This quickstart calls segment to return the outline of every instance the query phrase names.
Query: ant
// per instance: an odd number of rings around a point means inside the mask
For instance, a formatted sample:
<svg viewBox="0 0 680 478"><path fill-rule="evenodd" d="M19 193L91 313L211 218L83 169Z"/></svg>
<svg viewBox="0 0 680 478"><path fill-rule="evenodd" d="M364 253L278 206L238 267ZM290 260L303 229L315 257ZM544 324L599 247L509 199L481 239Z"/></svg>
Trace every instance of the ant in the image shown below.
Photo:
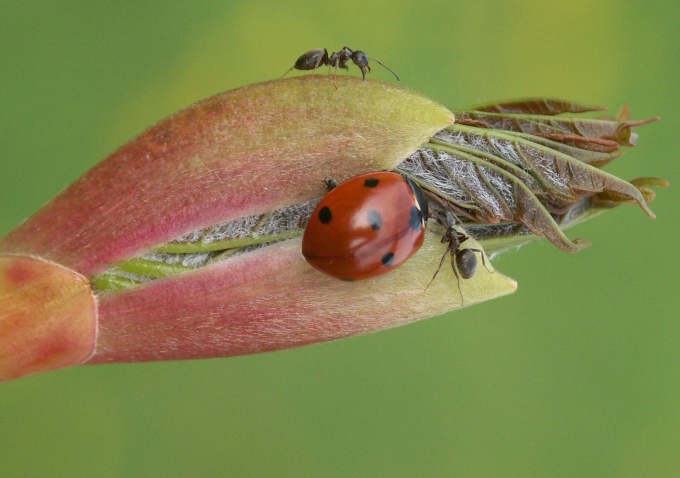
<svg viewBox="0 0 680 478"><path fill-rule="evenodd" d="M334 52L329 56L327 49L316 49L307 51L299 57L295 63L283 76L285 76L294 69L301 70L314 70L323 65L330 67L335 67L335 77L339 68L348 70L347 64L350 60L362 71L362 75L364 82L366 79L366 73L370 72L369 59L376 62L392 73L399 82L400 80L397 74L377 59L368 57L363 51L357 50L353 50L345 45L340 51Z"/></svg>
<svg viewBox="0 0 680 478"><path fill-rule="evenodd" d="M445 215L442 211L439 216L434 218L445 230L440 243L448 243L446 251L443 254L438 267L426 289L432 284L442 267L448 253L451 258L451 265L456 278L459 291L461 298L461 304L464 305L464 299L460 285L460 278L469 279L475 275L478 266L478 262L475 252L480 253L483 266L488 269L486 265L483 251L475 248L467 248L461 249L461 245L470 238L470 237L454 228L456 217L453 213L447 211Z"/></svg>

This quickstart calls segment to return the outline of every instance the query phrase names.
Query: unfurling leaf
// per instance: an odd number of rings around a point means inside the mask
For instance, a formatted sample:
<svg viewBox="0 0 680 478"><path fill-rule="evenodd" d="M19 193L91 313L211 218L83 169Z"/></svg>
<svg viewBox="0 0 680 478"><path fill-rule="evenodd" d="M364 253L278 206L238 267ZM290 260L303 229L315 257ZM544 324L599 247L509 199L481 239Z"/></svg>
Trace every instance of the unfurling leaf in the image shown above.
<svg viewBox="0 0 680 478"><path fill-rule="evenodd" d="M564 214L584 198L614 196L639 205L650 217L654 217L645 200L649 193L631 183L598 169L623 153L619 147L631 145L632 127L656 120L628 121L626 112L619 115L619 119L582 119L571 116L559 117L555 115L598 109L563 101L537 99L483 106L484 111L465 111L458 113L456 123L436 134L430 141L397 168L449 203L456 212L474 222L496 224L504 221L523 224L536 235L543 235L563 250L574 253L589 244L584 239L568 240L555 216ZM491 113L487 111L504 111L504 113Z"/></svg>
<svg viewBox="0 0 680 478"><path fill-rule="evenodd" d="M581 113L585 112L606 110L606 108L598 106L588 106L565 100L548 98L529 98L510 101L489 103L489 104L478 105L467 109L464 111L477 111L494 113L515 114L529 114L550 116L565 113Z"/></svg>

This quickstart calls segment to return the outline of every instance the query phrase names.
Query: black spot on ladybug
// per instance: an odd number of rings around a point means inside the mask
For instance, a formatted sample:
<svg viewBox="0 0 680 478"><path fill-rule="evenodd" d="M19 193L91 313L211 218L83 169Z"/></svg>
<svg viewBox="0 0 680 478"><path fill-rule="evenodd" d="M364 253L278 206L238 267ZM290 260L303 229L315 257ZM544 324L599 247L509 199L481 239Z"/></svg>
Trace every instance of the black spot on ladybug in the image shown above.
<svg viewBox="0 0 680 478"><path fill-rule="evenodd" d="M390 252L384 254L381 259L382 263L384 266L388 266L392 264L394 257L394 253Z"/></svg>
<svg viewBox="0 0 680 478"><path fill-rule="evenodd" d="M376 210L372 210L368 212L368 220L369 224L374 231L378 231L382 226L382 218L379 212L375 211Z"/></svg>
<svg viewBox="0 0 680 478"><path fill-rule="evenodd" d="M327 224L328 223L332 220L332 215L330 210L327 206L323 206L319 211L318 215L319 219L323 224Z"/></svg>
<svg viewBox="0 0 680 478"><path fill-rule="evenodd" d="M422 229L423 225L423 219L421 211L416 206L412 206L410 212L410 216L409 220L410 228L417 231Z"/></svg>
<svg viewBox="0 0 680 478"><path fill-rule="evenodd" d="M364 181L364 186L370 188L375 188L379 183L379 179L375 178L369 178Z"/></svg>

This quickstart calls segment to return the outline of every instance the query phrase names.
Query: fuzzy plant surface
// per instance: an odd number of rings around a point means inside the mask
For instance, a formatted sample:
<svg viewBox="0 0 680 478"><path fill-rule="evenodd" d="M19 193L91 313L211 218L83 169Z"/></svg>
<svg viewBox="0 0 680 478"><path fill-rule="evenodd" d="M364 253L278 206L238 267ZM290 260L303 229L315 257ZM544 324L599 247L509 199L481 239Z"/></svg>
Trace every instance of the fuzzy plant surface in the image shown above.
<svg viewBox="0 0 680 478"><path fill-rule="evenodd" d="M602 167L622 154L622 147L635 145L634 127L656 120L630 121L626 108L616 117L595 118L581 114L601 109L553 99L532 99L475 106L454 113L415 92L388 83L311 75L246 86L203 100L156 124L93 168L0 241L0 381L73 365L235 356L289 348L377 331L430 317L514 292L517 283L491 267L492 256L543 236L565 252L576 252L589 245L585 239L569 239L564 230L623 203L637 204L651 217L652 186L667 186L661 179L643 177L628 182L603 171ZM330 179L340 182L368 171L397 171L425 190L432 218L456 217L455 230L484 262L471 277L459 279L450 231L438 220L430 221L421 250L393 272L365 281L342 282L313 269L301 254L301 236Z"/></svg>

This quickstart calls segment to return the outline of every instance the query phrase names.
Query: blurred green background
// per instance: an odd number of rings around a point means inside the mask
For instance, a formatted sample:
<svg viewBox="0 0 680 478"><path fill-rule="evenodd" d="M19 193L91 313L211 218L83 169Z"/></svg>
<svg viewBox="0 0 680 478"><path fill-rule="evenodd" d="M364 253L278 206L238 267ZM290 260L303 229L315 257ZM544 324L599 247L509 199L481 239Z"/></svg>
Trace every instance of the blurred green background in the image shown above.
<svg viewBox="0 0 680 478"><path fill-rule="evenodd" d="M659 192L653 222L636 207L622 207L568 233L592 241L592 248L569 256L543 240L502 256L493 265L520 282L517 294L448 315L382 333L288 351L232 359L74 368L0 384L0 477L47 476L554 476L680 476L680 333L678 253L680 54L680 6L677 1L432 1L352 2L98 1L0 3L0 234L6 233L97 162L156 121L197 100L234 87L279 77L307 48L352 46L376 57L398 72L404 84L452 108L492 100L531 96L555 96L617 108L629 102L634 118L662 115L663 121L639 129L639 145L607 169L623 177L662 176L675 186ZM389 73L376 66L371 77L392 82Z"/></svg>

